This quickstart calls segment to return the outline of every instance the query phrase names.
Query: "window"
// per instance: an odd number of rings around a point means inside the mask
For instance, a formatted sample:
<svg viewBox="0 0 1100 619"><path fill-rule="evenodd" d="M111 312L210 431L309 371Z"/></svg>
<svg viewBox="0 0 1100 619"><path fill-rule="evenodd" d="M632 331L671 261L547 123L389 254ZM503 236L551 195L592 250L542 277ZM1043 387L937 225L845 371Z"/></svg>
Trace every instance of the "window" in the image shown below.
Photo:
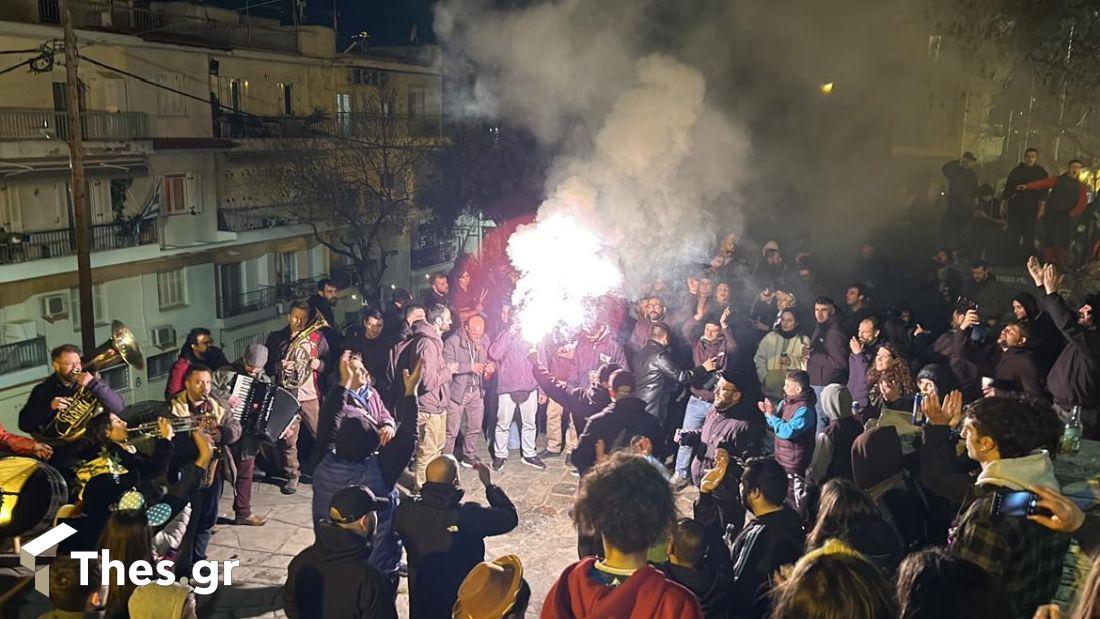
<svg viewBox="0 0 1100 619"><path fill-rule="evenodd" d="M183 75L174 73L162 73L157 76L157 82L161 87L156 89L157 95L158 114L165 116L186 116L186 104L184 96L171 90L184 92L184 84Z"/></svg>
<svg viewBox="0 0 1100 619"><path fill-rule="evenodd" d="M276 255L276 275L278 283L291 283L297 280L297 251L283 252Z"/></svg>
<svg viewBox="0 0 1100 619"><path fill-rule="evenodd" d="M93 314L94 325L104 325L108 323L108 313L106 305L106 299L103 293L102 285L98 284L94 284L92 288ZM70 304L72 308L72 315L74 331L79 331L81 327L80 322L80 297L78 288L72 288L70 291Z"/></svg>
<svg viewBox="0 0 1100 619"><path fill-rule="evenodd" d="M124 391L130 389L130 367L125 364L101 371L101 379L105 381L114 391Z"/></svg>
<svg viewBox="0 0 1100 619"><path fill-rule="evenodd" d="M160 309L163 310L175 307L187 305L186 294L186 282L183 269L176 270L157 273L158 297Z"/></svg>
<svg viewBox="0 0 1100 619"><path fill-rule="evenodd" d="M151 356L147 358L147 380L152 381L164 378L168 376L173 365L178 356L178 350L175 350Z"/></svg>
<svg viewBox="0 0 1100 619"><path fill-rule="evenodd" d="M0 226L9 233L21 230L22 226L19 193L15 185L0 185Z"/></svg>
<svg viewBox="0 0 1100 619"><path fill-rule="evenodd" d="M424 115L427 109L426 104L426 92L418 90L409 90L407 94L407 112L409 116Z"/></svg>
<svg viewBox="0 0 1100 619"><path fill-rule="evenodd" d="M198 184L197 175L192 173L185 174L174 174L164 176L162 182L162 195L163 211L166 215L195 214L200 212L196 199L198 195Z"/></svg>

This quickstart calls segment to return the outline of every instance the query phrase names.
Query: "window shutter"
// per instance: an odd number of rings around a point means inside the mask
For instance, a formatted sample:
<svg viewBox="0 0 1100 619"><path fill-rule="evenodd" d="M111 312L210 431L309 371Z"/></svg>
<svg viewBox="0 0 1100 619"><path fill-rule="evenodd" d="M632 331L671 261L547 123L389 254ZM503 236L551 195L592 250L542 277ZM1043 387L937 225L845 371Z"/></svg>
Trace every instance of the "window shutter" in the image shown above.
<svg viewBox="0 0 1100 619"><path fill-rule="evenodd" d="M188 172L185 177L185 185L184 192L185 208L187 212L194 214L201 213L201 208L200 187L198 173Z"/></svg>

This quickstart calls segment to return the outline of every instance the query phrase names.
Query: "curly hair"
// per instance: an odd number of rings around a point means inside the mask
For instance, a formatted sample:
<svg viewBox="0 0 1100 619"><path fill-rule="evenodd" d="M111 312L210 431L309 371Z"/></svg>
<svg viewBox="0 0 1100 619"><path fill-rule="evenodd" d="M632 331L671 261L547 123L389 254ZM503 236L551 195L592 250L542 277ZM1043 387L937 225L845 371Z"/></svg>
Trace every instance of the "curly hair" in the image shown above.
<svg viewBox="0 0 1100 619"><path fill-rule="evenodd" d="M898 349L892 342L886 342L879 349L885 349L890 352L894 359L893 363L884 371L878 371L873 360L867 372L867 382L880 400L881 398L880 391L878 387L881 382L888 381L895 383L898 387L901 397L914 396L918 390L907 362Z"/></svg>
<svg viewBox="0 0 1100 619"><path fill-rule="evenodd" d="M860 555L834 552L804 558L798 562L784 583L773 591L775 601L771 618L776 619L892 619L897 617L897 608L891 587L876 567Z"/></svg>
<svg viewBox="0 0 1100 619"><path fill-rule="evenodd" d="M827 539L835 538L852 545L856 542L851 527L854 522L872 518L882 518L878 508L871 498L850 480L838 478L829 481L823 486L819 500L819 508L815 525L807 537L806 546L811 549L821 547Z"/></svg>
<svg viewBox="0 0 1100 619"><path fill-rule="evenodd" d="M1047 407L1036 405L1015 398L996 397L981 399L969 408L967 415L971 422L980 435L990 437L997 445L1001 458L1015 458L1027 455L1038 449L1046 449L1054 453L1063 430L1063 425L1053 410Z"/></svg>
<svg viewBox="0 0 1100 619"><path fill-rule="evenodd" d="M642 456L620 451L595 467L584 476L574 502L573 519L578 531L599 537L620 551L627 553L642 551L667 538L677 518L677 512L673 490L667 479L654 465Z"/></svg>

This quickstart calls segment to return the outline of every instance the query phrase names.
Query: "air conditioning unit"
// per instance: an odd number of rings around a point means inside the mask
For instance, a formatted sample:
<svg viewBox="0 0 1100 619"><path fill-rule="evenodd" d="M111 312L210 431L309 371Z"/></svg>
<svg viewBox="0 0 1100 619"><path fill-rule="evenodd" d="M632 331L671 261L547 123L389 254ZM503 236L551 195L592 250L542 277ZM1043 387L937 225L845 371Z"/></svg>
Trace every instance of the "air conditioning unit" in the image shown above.
<svg viewBox="0 0 1100 619"><path fill-rule="evenodd" d="M42 308L42 317L46 320L52 322L63 319L68 318L69 314L69 294L51 294L41 296Z"/></svg>
<svg viewBox="0 0 1100 619"><path fill-rule="evenodd" d="M176 346L177 340L176 332L173 326L168 325L152 328L152 341L154 346L163 349L172 348Z"/></svg>
<svg viewBox="0 0 1100 619"><path fill-rule="evenodd" d="M22 342L36 338L38 336L36 323L32 320L8 322L3 325L3 343L9 343Z"/></svg>

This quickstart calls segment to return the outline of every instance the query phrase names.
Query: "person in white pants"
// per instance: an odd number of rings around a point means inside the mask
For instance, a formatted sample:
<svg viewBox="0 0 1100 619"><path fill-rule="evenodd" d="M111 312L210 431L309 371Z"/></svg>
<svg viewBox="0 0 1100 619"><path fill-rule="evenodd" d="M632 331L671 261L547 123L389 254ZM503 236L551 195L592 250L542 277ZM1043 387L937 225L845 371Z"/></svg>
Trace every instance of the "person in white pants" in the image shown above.
<svg viewBox="0 0 1100 619"><path fill-rule="evenodd" d="M517 324L512 323L509 308L504 308L501 315L506 327L494 340L488 350L489 357L497 363L498 381L498 409L493 450L492 468L499 471L507 460L510 429L518 410L521 422L521 459L523 463L538 469L545 469L546 465L538 456L535 443L536 435L535 419L540 395L532 370L532 365L528 357L530 346L523 340Z"/></svg>

